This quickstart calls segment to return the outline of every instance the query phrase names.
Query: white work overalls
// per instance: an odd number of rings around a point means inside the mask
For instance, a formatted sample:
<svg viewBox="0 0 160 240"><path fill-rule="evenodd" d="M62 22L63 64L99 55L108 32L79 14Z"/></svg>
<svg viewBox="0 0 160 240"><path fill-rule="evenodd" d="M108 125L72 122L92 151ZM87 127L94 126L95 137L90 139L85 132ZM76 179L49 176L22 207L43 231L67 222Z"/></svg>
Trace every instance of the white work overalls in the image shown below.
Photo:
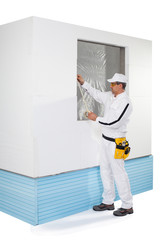
<svg viewBox="0 0 160 240"><path fill-rule="evenodd" d="M114 158L116 143L102 138L102 147L100 163L100 167L101 177L104 189L102 197L103 197L103 203L107 204L111 204L114 202L115 196L114 179L116 184L119 195L122 202L122 208L128 209L133 206L132 199L132 195L131 193L129 179L124 167L124 159L116 159ZM97 117L96 121L101 124L102 130L102 134L107 137L115 139L116 138L126 137L127 127L127 123L128 125L130 115L132 111L132 105L128 96L125 91L116 97L110 92L102 92L98 90L93 88L86 81L82 86L95 100L104 105L104 117Z"/></svg>

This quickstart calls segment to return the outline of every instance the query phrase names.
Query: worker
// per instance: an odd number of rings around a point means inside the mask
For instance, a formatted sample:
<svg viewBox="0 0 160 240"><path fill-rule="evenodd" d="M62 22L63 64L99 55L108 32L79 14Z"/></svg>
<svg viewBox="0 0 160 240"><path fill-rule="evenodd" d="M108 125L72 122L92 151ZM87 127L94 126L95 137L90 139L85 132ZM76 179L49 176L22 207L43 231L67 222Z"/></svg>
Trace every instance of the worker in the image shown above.
<svg viewBox="0 0 160 240"><path fill-rule="evenodd" d="M115 73L113 77L107 80L110 84L111 91L106 92L102 92L92 87L89 83L85 81L81 75L77 74L77 80L86 91L98 102L104 105L104 116L102 117L97 116L95 113L91 112L88 113L88 119L95 121L102 126L102 152L100 162L100 172L103 185L102 203L99 205L93 206L93 210L98 211L111 210L115 209L114 205L115 193L114 181L115 181L117 188L119 196L122 202L121 208L119 208L112 213L116 216L123 216L133 213L133 200L131 192L130 187L129 179L124 167L124 158L119 159L115 158L116 143L116 139L121 139L126 137L127 127L132 110L132 105L130 100L128 96L125 91L126 86L127 82L127 78L124 74Z"/></svg>

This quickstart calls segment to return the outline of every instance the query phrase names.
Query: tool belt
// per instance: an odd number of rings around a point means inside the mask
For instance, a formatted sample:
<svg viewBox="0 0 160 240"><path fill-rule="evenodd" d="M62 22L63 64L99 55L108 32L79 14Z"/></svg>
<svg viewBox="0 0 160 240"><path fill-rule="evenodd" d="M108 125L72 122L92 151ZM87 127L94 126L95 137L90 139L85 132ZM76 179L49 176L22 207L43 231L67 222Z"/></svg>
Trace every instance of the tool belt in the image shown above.
<svg viewBox="0 0 160 240"><path fill-rule="evenodd" d="M103 135L102 136L103 138L109 141L115 142L116 144L116 146L114 158L117 159L123 159L125 160L129 155L130 151L129 142L125 139L127 138L117 138L115 139L107 137Z"/></svg>
<svg viewBox="0 0 160 240"><path fill-rule="evenodd" d="M117 159L124 159L124 160L129 156L130 150L129 144L127 140L125 139L127 138L116 138L115 141L116 145L115 154L114 158Z"/></svg>

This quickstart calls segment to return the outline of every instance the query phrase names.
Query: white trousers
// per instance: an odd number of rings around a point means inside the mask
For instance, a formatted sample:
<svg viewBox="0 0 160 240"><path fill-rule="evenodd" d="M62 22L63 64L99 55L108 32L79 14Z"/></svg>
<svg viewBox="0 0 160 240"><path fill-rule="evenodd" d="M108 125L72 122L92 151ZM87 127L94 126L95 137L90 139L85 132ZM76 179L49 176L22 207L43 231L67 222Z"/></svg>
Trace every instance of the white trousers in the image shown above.
<svg viewBox="0 0 160 240"><path fill-rule="evenodd" d="M131 208L133 206L131 190L130 189L130 185L127 173L126 172L124 166L124 160L122 159L115 159L114 157L116 144L113 142L103 139L102 140L102 153L100 165L100 169L101 177L104 189L102 197L103 197L103 203L108 204L112 204L115 198L115 194L114 179L116 184L119 196L122 202L122 206L120 207L127 209Z"/></svg>

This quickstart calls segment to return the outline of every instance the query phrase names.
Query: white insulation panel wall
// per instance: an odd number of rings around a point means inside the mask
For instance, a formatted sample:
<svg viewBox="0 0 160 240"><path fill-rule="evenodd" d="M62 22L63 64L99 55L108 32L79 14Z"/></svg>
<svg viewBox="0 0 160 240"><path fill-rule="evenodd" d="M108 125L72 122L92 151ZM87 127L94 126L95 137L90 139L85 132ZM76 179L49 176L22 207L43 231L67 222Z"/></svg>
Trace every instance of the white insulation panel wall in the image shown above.
<svg viewBox="0 0 160 240"><path fill-rule="evenodd" d="M32 131L32 103L33 81L33 67L32 63L33 55L33 50L32 46L33 38L33 18L28 19L0 26L0 168L30 176L34 176L34 141Z"/></svg>
<svg viewBox="0 0 160 240"><path fill-rule="evenodd" d="M132 150L129 159L146 156L151 154L151 41L126 36L73 25L34 17L32 17L12 23L0 26L0 111L1 115L0 120L0 168L32 177L40 177L75 170L82 169L99 165L100 153L100 130L96 123L89 121L77 121L77 83L76 79L77 69L77 41L81 40L118 46L125 48L125 73L129 79L129 84L127 90L132 101L134 110L128 128L128 138L130 142Z"/></svg>

